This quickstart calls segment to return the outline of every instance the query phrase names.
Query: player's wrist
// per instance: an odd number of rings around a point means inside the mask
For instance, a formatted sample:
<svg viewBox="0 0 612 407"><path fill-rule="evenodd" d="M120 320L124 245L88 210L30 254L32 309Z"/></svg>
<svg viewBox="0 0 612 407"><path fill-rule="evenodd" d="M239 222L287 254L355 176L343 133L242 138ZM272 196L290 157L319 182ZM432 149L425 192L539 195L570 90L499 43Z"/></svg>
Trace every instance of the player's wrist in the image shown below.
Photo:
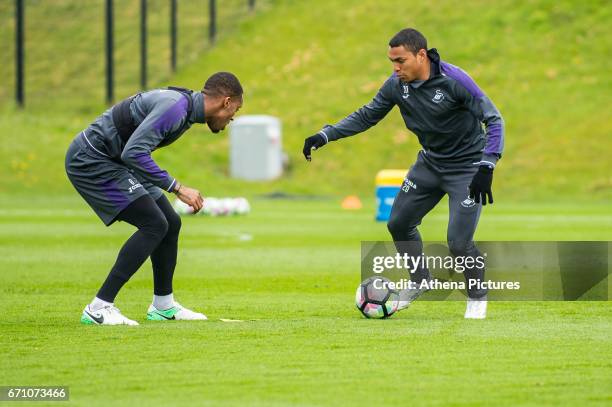
<svg viewBox="0 0 612 407"><path fill-rule="evenodd" d="M490 165L495 168L500 157L498 154L483 154L483 155L480 162L481 165L485 164Z"/></svg>
<svg viewBox="0 0 612 407"><path fill-rule="evenodd" d="M179 181L176 181L176 182L172 191L174 194L179 195L180 193L180 191L183 186Z"/></svg>
<svg viewBox="0 0 612 407"><path fill-rule="evenodd" d="M327 133L322 130L317 133L317 134L323 142L324 144L322 145L328 144L329 142L329 138L327 134Z"/></svg>

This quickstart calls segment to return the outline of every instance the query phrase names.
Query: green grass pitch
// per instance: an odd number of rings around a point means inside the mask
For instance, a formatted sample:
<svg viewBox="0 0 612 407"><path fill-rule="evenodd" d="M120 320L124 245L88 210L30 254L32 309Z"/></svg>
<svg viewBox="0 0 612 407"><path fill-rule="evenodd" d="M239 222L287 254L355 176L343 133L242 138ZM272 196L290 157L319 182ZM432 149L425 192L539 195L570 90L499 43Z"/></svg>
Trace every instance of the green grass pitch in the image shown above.
<svg viewBox="0 0 612 407"><path fill-rule="evenodd" d="M243 114L271 114L283 120L283 146L294 166L284 177L269 183L249 183L227 177L228 140L197 126L170 148L155 152L155 160L180 180L209 194L226 196L282 192L369 196L365 209L351 213L339 209L339 199L292 201L254 200L250 216L224 219L184 218L175 286L178 301L208 315L211 321L156 323L144 320L152 292L152 272L148 262L125 287L116 301L121 311L142 323L137 328L81 326L80 312L96 292L132 228L122 224L105 229L67 183L63 167L65 151L72 138L104 110L103 2L74 0L26 1L26 110L13 105L14 1L0 1L0 130L6 141L0 144L0 350L0 385L69 385L70 405L349 406L612 406L611 302L492 302L485 321L464 321L464 302L421 302L385 321L364 320L352 304L359 279L360 240L388 240L385 224L373 222L371 190L375 173L382 168L408 168L420 147L395 110L369 132L318 151L308 165L300 154L304 138L369 101L391 70L385 51L388 38L406 25L419 28L445 59L466 69L499 107L506 121L507 145L494 181L495 205L484 210L476 240L612 240L611 121L605 119L612 88L609 78L612 7L604 0L469 1L418 2L366 0L256 1L256 11L248 13L245 0L217 1L220 35L214 48L206 44L206 1L179 1L179 69L174 76L169 71L168 0L149 0L149 87L176 85L198 88L212 71L231 70L239 76L246 90ZM116 95L118 99L138 91L138 0L115 1ZM425 219L420 231L428 242L445 240L447 216L444 202ZM220 322L221 317L244 322Z"/></svg>
<svg viewBox="0 0 612 407"><path fill-rule="evenodd" d="M131 228L122 224L106 229L77 197L0 201L0 292L0 383L8 385L69 385L71 405L213 405L232 406L480 405L512 406L521 405L608 405L612 402L610 302L537 302L491 303L486 321L463 320L464 302L421 302L385 321L365 320L354 307L354 290L359 282L360 240L388 239L384 224L374 222L370 205L358 212L341 211L337 200L291 201L254 200L250 216L229 218L184 218L175 286L176 298L185 305L205 312L211 321L158 323L143 320L153 291L150 263L146 263L118 296L117 305L128 316L140 321L140 327L93 327L78 324L81 309L92 298ZM524 207L500 204L485 209L477 237L482 240L610 240L612 217L605 206L576 207L555 204ZM421 229L426 240L444 239L446 216L443 204L425 220ZM238 319L244 322L220 322L220 318Z"/></svg>

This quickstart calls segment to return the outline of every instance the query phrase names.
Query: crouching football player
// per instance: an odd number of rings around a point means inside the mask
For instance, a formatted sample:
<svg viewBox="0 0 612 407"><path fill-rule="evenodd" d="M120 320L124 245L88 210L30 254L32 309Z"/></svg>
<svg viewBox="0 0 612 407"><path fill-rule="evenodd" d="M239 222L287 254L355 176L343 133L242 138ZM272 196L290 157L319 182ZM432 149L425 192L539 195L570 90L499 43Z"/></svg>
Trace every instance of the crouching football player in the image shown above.
<svg viewBox="0 0 612 407"><path fill-rule="evenodd" d="M449 219L447 237L449 248L453 255L476 257L481 256L473 240L482 205L493 202L491 188L493 171L503 150L504 126L502 117L492 102L469 76L458 67L441 60L436 49L428 49L425 37L415 29L403 29L389 41L388 57L395 71L386 81L372 101L333 126L326 126L316 134L306 139L303 152L307 160L311 159L311 151L322 147L330 142L362 132L378 123L394 106L398 106L407 128L416 134L422 147L393 204L388 227L399 253L417 257L422 254L423 246L417 227L425 215L448 193L449 199ZM486 289L469 289L465 318L486 318ZM405 289L400 294L400 308L405 308L426 289ZM431 275L425 266L410 275L417 288L424 279L431 280ZM466 280L484 278L484 269L475 266L464 270Z"/></svg>
<svg viewBox="0 0 612 407"><path fill-rule="evenodd" d="M67 152L65 166L69 180L107 227L116 221L125 221L138 229L123 245L111 270L92 302L83 309L81 323L104 325L139 325L125 316L114 305L115 298L122 287L150 256L153 269L154 296L145 318L151 320L206 320L206 315L187 309L174 300L172 282L177 259L178 241L181 221L163 192L173 193L196 212L203 208L203 198L198 190L185 186L156 164L150 156L153 151L174 142L195 123L207 124L212 132L217 133L225 128L242 105L242 88L238 79L232 73L220 72L212 75L206 82L201 92L178 88L158 89L140 93L126 99L107 110L73 140Z"/></svg>

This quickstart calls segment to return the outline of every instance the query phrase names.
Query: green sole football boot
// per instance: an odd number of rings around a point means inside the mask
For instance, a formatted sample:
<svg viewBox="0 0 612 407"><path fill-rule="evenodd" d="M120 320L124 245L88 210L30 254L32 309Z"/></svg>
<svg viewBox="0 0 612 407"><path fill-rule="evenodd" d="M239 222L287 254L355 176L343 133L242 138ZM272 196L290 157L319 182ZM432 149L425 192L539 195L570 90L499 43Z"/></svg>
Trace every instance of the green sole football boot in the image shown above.
<svg viewBox="0 0 612 407"><path fill-rule="evenodd" d="M175 301L175 305L171 308L164 310L158 310L151 304L148 309L147 314L147 320L161 321L174 320L207 320L207 318L204 314L192 311L182 306Z"/></svg>

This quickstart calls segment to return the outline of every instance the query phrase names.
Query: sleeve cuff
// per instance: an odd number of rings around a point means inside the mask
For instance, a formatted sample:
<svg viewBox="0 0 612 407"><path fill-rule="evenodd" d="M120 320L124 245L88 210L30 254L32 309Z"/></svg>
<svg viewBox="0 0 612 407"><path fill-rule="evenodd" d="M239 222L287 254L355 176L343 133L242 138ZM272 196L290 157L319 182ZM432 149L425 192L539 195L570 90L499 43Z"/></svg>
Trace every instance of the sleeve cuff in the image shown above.
<svg viewBox="0 0 612 407"><path fill-rule="evenodd" d="M326 144L329 143L329 138L327 134L324 130L321 130L317 133L320 134L324 139Z"/></svg>
<svg viewBox="0 0 612 407"><path fill-rule="evenodd" d="M481 161L478 163L481 165L489 165L493 167L493 169L496 165L499 159L500 158L496 155L490 154L483 154Z"/></svg>
<svg viewBox="0 0 612 407"><path fill-rule="evenodd" d="M174 178L171 183L170 186L165 190L168 192L172 192L174 187L176 184L177 180Z"/></svg>
<svg viewBox="0 0 612 407"><path fill-rule="evenodd" d="M326 143L337 140L336 133L335 135L335 130L332 126L328 125L326 125L317 133L322 135L326 141Z"/></svg>

